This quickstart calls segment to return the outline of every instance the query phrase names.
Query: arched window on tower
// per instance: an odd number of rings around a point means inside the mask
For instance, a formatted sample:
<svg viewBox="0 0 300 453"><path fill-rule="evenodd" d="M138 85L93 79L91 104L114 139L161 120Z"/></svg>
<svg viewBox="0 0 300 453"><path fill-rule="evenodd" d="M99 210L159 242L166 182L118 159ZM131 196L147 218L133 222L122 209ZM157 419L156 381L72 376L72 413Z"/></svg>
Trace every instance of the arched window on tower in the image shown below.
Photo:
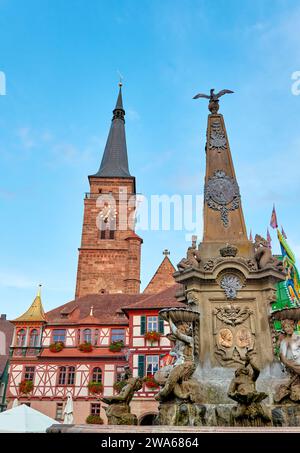
<svg viewBox="0 0 300 453"><path fill-rule="evenodd" d="M26 333L25 329L20 329L17 334L17 346L22 347L26 346L25 345L26 339Z"/></svg>
<svg viewBox="0 0 300 453"><path fill-rule="evenodd" d="M114 219L110 219L112 220L101 220L100 225L101 225L100 230L100 239L114 239L115 237L116 224L116 220Z"/></svg>
<svg viewBox="0 0 300 453"><path fill-rule="evenodd" d="M101 383L102 381L102 371L100 367L95 367L93 370L92 377L92 381L96 383Z"/></svg>
<svg viewBox="0 0 300 453"><path fill-rule="evenodd" d="M92 334L91 329L85 329L83 332L83 336L84 342L89 343L91 343L92 339Z"/></svg>
<svg viewBox="0 0 300 453"><path fill-rule="evenodd" d="M39 334L37 329L32 329L30 333L29 346L32 347L37 347L39 342Z"/></svg>

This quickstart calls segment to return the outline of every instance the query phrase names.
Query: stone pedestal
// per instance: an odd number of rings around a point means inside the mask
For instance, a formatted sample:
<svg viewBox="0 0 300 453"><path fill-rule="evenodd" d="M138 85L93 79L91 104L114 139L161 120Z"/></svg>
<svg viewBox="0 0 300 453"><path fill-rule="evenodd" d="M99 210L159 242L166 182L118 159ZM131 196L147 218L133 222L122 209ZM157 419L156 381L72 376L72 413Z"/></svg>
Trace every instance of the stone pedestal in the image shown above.
<svg viewBox="0 0 300 453"><path fill-rule="evenodd" d="M159 409L159 413L157 421L159 425L182 426L205 426L206 424L205 418L206 412L206 407L203 405L194 403L186 402L166 402L160 404Z"/></svg>

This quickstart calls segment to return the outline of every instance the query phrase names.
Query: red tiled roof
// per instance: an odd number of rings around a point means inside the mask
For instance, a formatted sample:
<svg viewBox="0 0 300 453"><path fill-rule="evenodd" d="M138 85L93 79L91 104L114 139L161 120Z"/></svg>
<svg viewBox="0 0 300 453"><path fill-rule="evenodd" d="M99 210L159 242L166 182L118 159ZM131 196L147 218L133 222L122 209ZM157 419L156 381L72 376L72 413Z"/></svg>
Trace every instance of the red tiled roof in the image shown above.
<svg viewBox="0 0 300 453"><path fill-rule="evenodd" d="M5 319L0 319L0 332L3 332L5 336L6 341L5 350L5 355L0 354L0 378L5 368L9 355L9 350L13 336L14 326L11 322Z"/></svg>
<svg viewBox="0 0 300 453"><path fill-rule="evenodd" d="M175 307L186 307L185 304L177 301L175 295L182 286L179 284L174 284L174 285L160 292L155 294L147 295L147 297L140 300L127 306L123 306L123 311L127 312L131 310L142 309L160 308L160 309L164 308Z"/></svg>
<svg viewBox="0 0 300 453"><path fill-rule="evenodd" d="M46 316L48 324L61 325L76 325L82 323L89 324L110 325L128 325L128 320L124 314L130 309L144 309L178 307L186 306L176 300L175 293L182 287L179 283L172 286L156 294L138 294L134 295L122 294L93 294L84 296L54 309L46 313ZM90 317L91 306L93 306L93 316Z"/></svg>
<svg viewBox="0 0 300 453"><path fill-rule="evenodd" d="M86 295L54 309L46 313L47 322L50 324L77 324L84 320L84 323L89 316L91 306L93 306L93 317L98 319L100 325L118 324L119 325L127 325L128 321L121 309L124 306L128 306L142 299L147 297L147 295L139 294L134 295L120 294L93 294L89 295Z"/></svg>
<svg viewBox="0 0 300 453"><path fill-rule="evenodd" d="M160 292L165 289L174 285L175 283L173 276L175 269L168 256L165 256L152 278L145 289L143 293L146 294L152 294Z"/></svg>

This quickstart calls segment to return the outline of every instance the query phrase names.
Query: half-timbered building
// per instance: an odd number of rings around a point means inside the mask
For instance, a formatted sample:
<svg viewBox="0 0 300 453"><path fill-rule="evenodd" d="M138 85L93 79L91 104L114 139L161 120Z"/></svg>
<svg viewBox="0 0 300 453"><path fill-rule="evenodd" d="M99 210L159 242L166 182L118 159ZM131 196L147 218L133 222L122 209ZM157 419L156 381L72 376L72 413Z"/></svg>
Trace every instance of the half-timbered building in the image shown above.
<svg viewBox="0 0 300 453"><path fill-rule="evenodd" d="M58 420L62 420L67 394L71 393L74 403L74 423L84 423L89 415L100 416L106 422L105 409L100 399L101 395L111 395L120 390L124 365L129 363L135 376L145 377L145 383L132 402L132 410L138 417L139 423L150 424L158 410L154 396L157 391L153 375L170 349L168 326L159 316L159 309L180 305L175 296L181 285L175 284L172 276L175 270L169 258L169 252L165 250L163 260L143 293L140 293L140 262L142 239L134 232L136 181L129 171L125 131L124 113L121 86L119 92L106 145L98 172L89 176L90 191L85 194L82 236L79 252L75 299L46 313L43 310L40 291L26 312L12 322L15 326L11 349L10 375L7 396L10 406L15 398Z"/></svg>

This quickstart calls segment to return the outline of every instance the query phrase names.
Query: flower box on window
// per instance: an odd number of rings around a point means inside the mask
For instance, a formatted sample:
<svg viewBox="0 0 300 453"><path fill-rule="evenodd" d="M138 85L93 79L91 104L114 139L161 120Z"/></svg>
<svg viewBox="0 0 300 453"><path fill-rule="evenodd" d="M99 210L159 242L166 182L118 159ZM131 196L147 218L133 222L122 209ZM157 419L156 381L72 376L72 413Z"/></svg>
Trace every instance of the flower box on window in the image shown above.
<svg viewBox="0 0 300 453"><path fill-rule="evenodd" d="M88 389L91 394L101 394L103 391L103 384L100 382L96 382L92 381L88 383Z"/></svg>
<svg viewBox="0 0 300 453"><path fill-rule="evenodd" d="M88 342L85 342L79 345L79 350L83 352L91 352L93 349L92 344Z"/></svg>
<svg viewBox="0 0 300 453"><path fill-rule="evenodd" d="M155 381L153 376L151 375L144 377L144 381L145 383L148 388L158 388L159 386L159 384Z"/></svg>
<svg viewBox="0 0 300 453"><path fill-rule="evenodd" d="M98 415L89 415L86 419L86 423L89 424L102 424L104 423L102 418Z"/></svg>
<svg viewBox="0 0 300 453"><path fill-rule="evenodd" d="M60 352L64 347L64 343L62 342L55 342L51 344L50 344L49 348L51 352Z"/></svg>
<svg viewBox="0 0 300 453"><path fill-rule="evenodd" d="M145 333L144 336L145 339L150 341L151 343L159 341L160 337L161 337L161 333L160 333L156 331L149 331Z"/></svg>
<svg viewBox="0 0 300 453"><path fill-rule="evenodd" d="M31 393L34 387L33 383L32 381L22 380L19 385L19 389L20 393L24 394L28 395L27 394Z"/></svg>
<svg viewBox="0 0 300 453"><path fill-rule="evenodd" d="M124 344L123 340L114 340L116 341L112 341L109 347L109 350L112 352L120 352L124 346Z"/></svg>
<svg viewBox="0 0 300 453"><path fill-rule="evenodd" d="M115 382L113 386L114 390L118 392L116 393L120 393L124 387L127 383L128 382L124 380L120 380L122 381Z"/></svg>

